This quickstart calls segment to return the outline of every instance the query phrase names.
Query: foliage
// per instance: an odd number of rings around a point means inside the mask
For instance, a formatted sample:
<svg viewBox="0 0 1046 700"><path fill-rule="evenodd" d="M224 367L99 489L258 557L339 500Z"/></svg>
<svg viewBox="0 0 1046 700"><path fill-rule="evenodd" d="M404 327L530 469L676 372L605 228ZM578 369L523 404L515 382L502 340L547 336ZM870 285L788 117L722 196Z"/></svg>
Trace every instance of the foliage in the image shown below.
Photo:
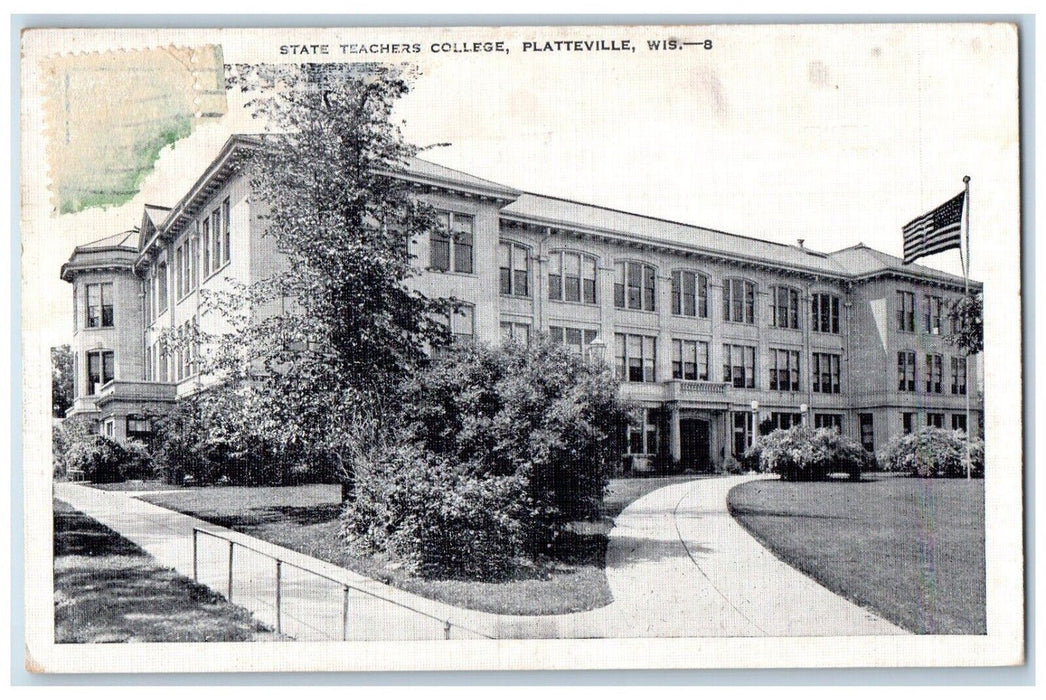
<svg viewBox="0 0 1046 700"><path fill-rule="evenodd" d="M964 356L974 355L983 351L983 317L982 298L976 294L971 294L960 298L949 306L948 313L951 327L956 330L946 337L947 342L959 348Z"/></svg>
<svg viewBox="0 0 1046 700"><path fill-rule="evenodd" d="M52 416L56 418L63 418L68 410L72 405L74 398L73 375L73 357L69 344L51 347L50 351L52 374Z"/></svg>
<svg viewBox="0 0 1046 700"><path fill-rule="evenodd" d="M854 440L840 434L837 430L830 428L814 429L803 425L784 430L779 429L759 438L745 453L745 461L758 461L760 470L779 474L784 480L797 481L825 480L832 472L842 471L848 473L853 480L859 478L862 471L871 468L874 458Z"/></svg>
<svg viewBox="0 0 1046 700"><path fill-rule="evenodd" d="M317 465L324 474L334 468L351 481L345 454L351 450L351 428L357 415L379 415L400 406L392 392L425 360L425 347L448 341L448 332L437 319L451 309L448 301L429 299L405 284L418 273L407 244L439 226L434 210L420 202L402 172L417 149L406 143L391 116L395 103L409 91L410 75L392 66L361 64L263 64L233 67L228 86L249 94L248 108L268 129L247 163L253 207L259 212L282 257L279 269L263 281L205 295L202 313L221 314L229 331L171 340L201 348L201 369L239 387L255 418L266 416L264 429L246 420L220 421L218 415L207 415L227 432L225 449L237 455L256 447L264 463L270 453L292 455L299 466Z"/></svg>
<svg viewBox="0 0 1046 700"><path fill-rule="evenodd" d="M351 551L361 554L380 552L404 564L409 572L432 578L459 577L495 580L510 572L522 546L526 515L526 494L522 480L514 476L485 476L473 465L456 465L445 456L433 454L401 433L387 443L367 449L372 458L356 471L356 496L346 507L342 516L342 532Z"/></svg>
<svg viewBox="0 0 1046 700"><path fill-rule="evenodd" d="M723 471L728 474L736 475L745 473L746 469L733 455L727 455L724 460L723 465Z"/></svg>
<svg viewBox="0 0 1046 700"><path fill-rule="evenodd" d="M535 512L535 526L529 534L534 551L546 546L561 530L565 523L597 514L601 507L604 488L620 457L622 437L630 419L629 407L619 397L618 384L605 362L588 359L545 337L537 337L529 344L513 344L499 349L471 343L456 346L407 384L406 395L418 437L426 449L460 464L470 464L479 476L518 477L524 485Z"/></svg>
<svg viewBox="0 0 1046 700"><path fill-rule="evenodd" d="M62 478L67 476L69 469L68 458L71 448L75 445L93 439L94 435L94 421L82 415L78 415L63 420L52 428L52 436L53 473L55 477Z"/></svg>
<svg viewBox="0 0 1046 700"><path fill-rule="evenodd" d="M916 432L894 438L880 457L880 462L890 471L904 472L917 477L964 477L966 473L966 433L960 430L951 431L933 427L925 427ZM979 478L984 476L984 444L980 439L970 443L971 475Z"/></svg>
<svg viewBox="0 0 1046 700"><path fill-rule="evenodd" d="M77 470L83 472L87 480L96 483L113 483L129 479L149 479L153 473L153 461L144 445L133 440L119 441L106 436L87 433L76 435L67 445L62 462L67 472Z"/></svg>

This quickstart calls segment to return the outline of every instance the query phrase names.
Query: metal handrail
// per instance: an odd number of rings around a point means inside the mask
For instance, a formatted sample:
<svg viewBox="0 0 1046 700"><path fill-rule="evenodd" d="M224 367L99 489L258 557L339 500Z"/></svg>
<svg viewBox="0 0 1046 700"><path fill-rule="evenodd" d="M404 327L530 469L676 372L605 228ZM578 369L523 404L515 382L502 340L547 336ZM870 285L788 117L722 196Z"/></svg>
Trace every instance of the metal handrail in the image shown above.
<svg viewBox="0 0 1046 700"><path fill-rule="evenodd" d="M276 587L275 591L276 609L276 633L282 633L282 576L283 566L287 565L340 586L343 590L342 639L347 642L349 626L349 593L355 591L443 624L444 639L449 639L452 627L489 639L494 638L475 630L417 609L408 605L327 575L313 569L290 562L251 546L234 540L225 535L208 529L192 526L192 558L193 580L199 583L198 556L198 534L203 534L229 543L228 560L227 601L232 602L234 575L234 548L238 546L249 551L274 560L276 567Z"/></svg>

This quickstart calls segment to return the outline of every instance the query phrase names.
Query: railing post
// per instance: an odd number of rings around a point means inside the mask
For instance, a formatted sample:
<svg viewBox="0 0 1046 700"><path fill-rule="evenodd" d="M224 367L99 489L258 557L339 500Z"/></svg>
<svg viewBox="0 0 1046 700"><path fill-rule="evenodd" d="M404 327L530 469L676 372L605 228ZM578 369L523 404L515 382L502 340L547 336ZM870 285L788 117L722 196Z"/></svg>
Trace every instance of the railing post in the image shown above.
<svg viewBox="0 0 1046 700"><path fill-rule="evenodd" d="M234 542L229 539L228 564L229 568L228 573L228 593L227 598L228 602L232 603L233 583L233 572L234 560L233 556Z"/></svg>
<svg viewBox="0 0 1046 700"><path fill-rule="evenodd" d="M282 600L281 581L282 561L276 558L276 582L275 597L276 619L276 632L280 635L282 632L281 605Z"/></svg>
<svg viewBox="0 0 1046 700"><path fill-rule="evenodd" d="M451 624L449 620L444 622L444 639L448 641L451 637Z"/></svg>
<svg viewBox="0 0 1046 700"><path fill-rule="evenodd" d="M348 641L349 614L349 598L350 588L346 584L343 589L343 628L342 641Z"/></svg>
<svg viewBox="0 0 1046 700"><path fill-rule="evenodd" d="M197 528L193 526L192 533L192 569L194 582L199 582L198 573L198 536L199 532Z"/></svg>

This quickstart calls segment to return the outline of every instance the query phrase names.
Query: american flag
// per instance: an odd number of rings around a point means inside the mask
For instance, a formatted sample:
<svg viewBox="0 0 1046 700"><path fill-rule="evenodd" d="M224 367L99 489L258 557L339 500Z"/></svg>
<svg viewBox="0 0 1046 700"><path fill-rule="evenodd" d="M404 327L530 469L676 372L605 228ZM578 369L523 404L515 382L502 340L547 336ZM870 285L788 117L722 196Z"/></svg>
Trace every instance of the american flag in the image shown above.
<svg viewBox="0 0 1046 700"><path fill-rule="evenodd" d="M903 227L904 243L904 264L908 264L921 257L960 247L961 243L961 222L965 199L964 191L935 209L911 221Z"/></svg>

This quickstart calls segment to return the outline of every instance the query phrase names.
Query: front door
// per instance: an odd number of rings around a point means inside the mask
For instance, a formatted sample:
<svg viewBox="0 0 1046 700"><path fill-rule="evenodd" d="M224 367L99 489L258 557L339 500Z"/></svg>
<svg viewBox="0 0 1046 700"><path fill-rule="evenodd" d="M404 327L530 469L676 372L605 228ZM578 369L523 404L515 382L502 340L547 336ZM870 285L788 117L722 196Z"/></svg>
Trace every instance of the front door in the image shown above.
<svg viewBox="0 0 1046 700"><path fill-rule="evenodd" d="M710 460L709 421L701 419L680 419L680 465L683 470L709 471L711 465Z"/></svg>

